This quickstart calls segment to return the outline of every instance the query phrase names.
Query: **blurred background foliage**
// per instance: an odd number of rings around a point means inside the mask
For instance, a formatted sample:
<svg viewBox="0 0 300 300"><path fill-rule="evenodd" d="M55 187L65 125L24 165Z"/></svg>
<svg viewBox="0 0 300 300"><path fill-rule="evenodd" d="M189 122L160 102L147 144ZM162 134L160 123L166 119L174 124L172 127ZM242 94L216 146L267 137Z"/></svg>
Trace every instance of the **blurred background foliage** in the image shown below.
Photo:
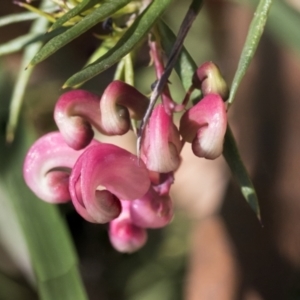
<svg viewBox="0 0 300 300"><path fill-rule="evenodd" d="M32 265L43 274L43 267L35 265L42 261L54 268L53 278L63 282L63 276L69 272L77 278L78 274L72 269L78 265L89 299L167 300L186 299L243 299L247 300L274 299L300 299L300 263L299 172L300 153L297 141L300 129L299 105L300 47L300 8L298 0L274 0L264 36L256 57L237 95L237 102L229 115L243 156L254 179L261 204L264 229L259 224L250 210L243 201L234 183L220 182L218 175L207 189L225 185L222 196L206 205L205 193L192 187L195 197L190 199L185 190L190 188L179 179L173 193L177 209L174 221L166 228L149 232L149 240L145 247L137 253L129 255L117 253L109 244L106 226L90 224L81 219L68 204L55 207L38 201L24 185L21 168L25 153L30 145L38 136L55 129L52 113L55 102L62 92L61 86L69 77L80 69L101 42L92 35L103 31L100 23L66 46L35 68L26 90L16 137L11 145L6 142L5 133L14 83L18 74L22 58L21 52L0 56L0 250L0 300L38 299L38 292L42 295L54 287L49 282L44 285L36 282ZM253 0L233 1L206 1L184 44L198 65L211 59L219 65L229 84L232 80L253 11L258 2ZM148 95L155 78L153 69L148 67L149 57L146 46L142 45L135 58L136 87ZM176 0L168 9L162 18L176 33L187 7L186 1ZM0 27L0 44L5 43L29 31L31 21ZM27 239L38 240L41 247L48 247L47 240L54 240L53 256L30 257L24 236L24 231ZM86 83L83 87L100 94L113 77L114 66ZM182 99L184 92L176 75L171 74L172 94L176 100ZM24 11L10 1L6 0L1 4L1 16ZM186 177L199 177L200 187L208 175L207 166L203 166L203 172L198 174L191 169L184 170ZM70 237L74 243L77 255L70 249L71 256L60 262L59 252L71 246ZM40 221L49 227L49 236L44 236L39 230ZM71 231L55 232L52 227L54 223ZM204 203L199 212L194 208L197 197ZM56 299L74 299L71 295L63 296L58 289ZM37 221L32 228L28 225L28 219ZM38 215L43 210L46 215ZM76 296L83 292L79 289Z"/></svg>

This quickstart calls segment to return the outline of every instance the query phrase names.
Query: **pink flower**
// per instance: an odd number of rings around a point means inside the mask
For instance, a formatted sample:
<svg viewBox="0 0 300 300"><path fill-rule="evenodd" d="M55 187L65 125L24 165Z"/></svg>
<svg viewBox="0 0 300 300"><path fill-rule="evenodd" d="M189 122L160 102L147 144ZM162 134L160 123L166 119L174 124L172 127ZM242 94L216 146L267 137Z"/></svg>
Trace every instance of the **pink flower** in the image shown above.
<svg viewBox="0 0 300 300"><path fill-rule="evenodd" d="M59 203L68 201L71 199L68 187L69 185L69 178L71 169L80 155L85 150L77 151L71 148L66 144L62 135L58 132L51 132L38 139L30 148L26 156L23 168L23 174L26 183L38 197L45 201L53 203ZM97 143L95 140L93 143Z"/></svg>
<svg viewBox="0 0 300 300"><path fill-rule="evenodd" d="M167 225L173 219L173 207L171 199L168 195L170 186L173 182L173 174L164 174L160 176L156 185L151 185L147 193L138 199L131 201L125 200L121 200L122 208L121 214L116 218L110 222L109 229L109 235L111 242L115 249L121 252L134 252L144 245L147 239L147 235L146 228L159 228Z"/></svg>
<svg viewBox="0 0 300 300"><path fill-rule="evenodd" d="M173 217L173 205L171 199L168 195L159 195L152 186L145 195L139 199L133 200L130 207L130 211L132 222L136 225L140 227L147 228L160 228L165 226L170 223Z"/></svg>
<svg viewBox="0 0 300 300"><path fill-rule="evenodd" d="M54 114L54 118L59 129L69 146L77 150L86 147L92 139L94 134L91 125L100 132L107 135L120 135L124 134L129 130L131 125L130 118L141 120L148 106L149 101L147 97L142 94L133 87L121 81L112 81L105 90L101 98L90 92L82 90L76 90L65 93L61 96L56 104Z"/></svg>
<svg viewBox="0 0 300 300"><path fill-rule="evenodd" d="M138 120L142 120L147 109L149 104L149 99L132 86L129 85L121 81L112 81L105 90L101 98L100 105L100 111L102 123L102 129L106 135L121 135L126 133L130 129L131 123L130 119Z"/></svg>
<svg viewBox="0 0 300 300"><path fill-rule="evenodd" d="M90 92L83 90L74 90L63 94L57 101L54 112L54 118L57 125L67 144L71 147L77 150L81 149L87 146L93 138L94 134L91 126L94 126L96 129L101 130L100 110L99 103L100 100L98 96Z"/></svg>
<svg viewBox="0 0 300 300"><path fill-rule="evenodd" d="M122 205L122 211L118 218L111 221L109 225L109 237L112 244L114 248L120 252L124 252L131 253L138 250L146 243L147 239L147 233L146 229L140 227L133 224L131 217L130 212L131 201L126 201L121 201Z"/></svg>
<svg viewBox="0 0 300 300"><path fill-rule="evenodd" d="M208 159L214 159L221 155L223 148L223 143L227 125L227 117L225 105L222 98L217 94L208 94L198 103L196 105L185 112L180 121L180 133L185 141L192 143L192 148L195 155L200 157L204 157Z"/></svg>
<svg viewBox="0 0 300 300"><path fill-rule="evenodd" d="M165 173L173 171L177 169L180 163L180 158L181 144L178 130L172 120L172 116L167 114L162 104L158 104L154 109L145 130L143 143L141 150L141 156L146 165L149 170L161 173Z"/></svg>
<svg viewBox="0 0 300 300"><path fill-rule="evenodd" d="M77 212L87 221L95 223L109 223L109 236L114 247L120 252L133 252L140 248L147 242L147 228L159 228L168 224L173 219L173 205L169 194L170 188L174 180L173 171L177 169L180 163L181 142L179 132L172 120L172 112L174 108L169 93L165 92L164 101L168 106L168 113L162 103L155 108L147 126L141 152L142 159L115 145L103 143L93 140L94 129L106 135L121 135L127 132L131 127L131 119L141 120L146 112L149 102L148 98L138 92L135 88L120 81L114 81L105 90L101 98L90 92L82 90L71 91L64 94L59 98L55 108L54 117L60 132L50 133L39 139L29 150L24 163L24 177L27 184L39 198L52 203L59 203L71 200Z"/></svg>
<svg viewBox="0 0 300 300"><path fill-rule="evenodd" d="M138 160L136 156L123 149L111 144L97 144L99 145L90 146L78 159L72 170L70 178L70 192L74 206L80 215L88 221L98 223L105 223L117 217L120 213L120 204L119 199L132 200L142 197L149 190L150 182L148 171L143 162ZM99 190L99 186L104 187L106 190Z"/></svg>

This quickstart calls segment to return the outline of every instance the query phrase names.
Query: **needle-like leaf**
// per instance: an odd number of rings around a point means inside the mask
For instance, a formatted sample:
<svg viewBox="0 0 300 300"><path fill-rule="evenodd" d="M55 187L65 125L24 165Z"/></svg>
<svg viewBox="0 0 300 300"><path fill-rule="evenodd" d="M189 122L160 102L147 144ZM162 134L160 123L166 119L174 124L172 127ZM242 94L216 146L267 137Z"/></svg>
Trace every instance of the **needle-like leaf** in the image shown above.
<svg viewBox="0 0 300 300"><path fill-rule="evenodd" d="M260 0L251 22L246 40L241 54L237 69L232 84L228 101L229 105L232 104L238 88L253 58L257 48L265 26L270 8L273 0Z"/></svg>
<svg viewBox="0 0 300 300"><path fill-rule="evenodd" d="M254 211L260 221L260 211L258 199L254 187L241 158L235 141L230 129L229 124L226 132L223 153L228 165L230 168L240 187L240 189L245 199L250 206ZM174 68L181 79L184 87L186 92L190 86L192 76L198 67L184 47ZM165 23L161 22L159 24L159 29L162 36L161 42L163 47L167 54L169 54L172 48L170 45L174 44L176 38L174 34L168 26Z"/></svg>
<svg viewBox="0 0 300 300"><path fill-rule="evenodd" d="M71 87L75 87L90 79L108 68L117 62L134 48L145 36L147 32L151 29L153 25L165 10L172 0L154 0L138 18L134 22L126 32L121 38L115 46L99 59L71 77L67 81L62 88Z"/></svg>
<svg viewBox="0 0 300 300"><path fill-rule="evenodd" d="M61 17L50 27L49 31L51 31L57 28L58 28L74 17L85 11L92 7L98 3L102 1L100 0L84 0L81 2L72 9L66 13Z"/></svg>
<svg viewBox="0 0 300 300"><path fill-rule="evenodd" d="M91 28L98 23L102 21L118 10L123 7L131 1L129 0L111 0L105 2L99 7L85 17L78 23L70 28L65 32L55 37L48 42L34 57L31 62L29 66L35 65L44 60L51 55L68 43Z"/></svg>

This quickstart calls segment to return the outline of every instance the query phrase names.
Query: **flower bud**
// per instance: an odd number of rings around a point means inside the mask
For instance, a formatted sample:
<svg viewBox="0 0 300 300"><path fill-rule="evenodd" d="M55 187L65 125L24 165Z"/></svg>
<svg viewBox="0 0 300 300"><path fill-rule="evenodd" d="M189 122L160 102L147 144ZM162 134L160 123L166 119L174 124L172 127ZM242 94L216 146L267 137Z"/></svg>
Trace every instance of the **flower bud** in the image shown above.
<svg viewBox="0 0 300 300"><path fill-rule="evenodd" d="M100 110L99 103L100 99L96 94L83 90L74 90L63 94L57 101L54 112L54 119L67 144L74 149L78 150L87 146L91 141L94 135L91 125L93 125L96 129L101 130Z"/></svg>
<svg viewBox="0 0 300 300"><path fill-rule="evenodd" d="M100 110L102 126L102 131L107 135L122 135L126 133L131 127L131 123L130 118L137 120L141 120L143 117L148 107L149 103L149 99L132 86L127 84L124 82L116 80L109 84L105 90L102 96L100 103Z"/></svg>
<svg viewBox="0 0 300 300"><path fill-rule="evenodd" d="M210 94L214 93L215 94L219 94L224 101L228 98L229 94L229 90L225 81L218 67L212 62L206 62L199 67L194 74L192 81L193 87L201 90L204 96Z"/></svg>
<svg viewBox="0 0 300 300"><path fill-rule="evenodd" d="M140 227L133 224L131 220L129 209L130 205L131 205L131 201L126 201L122 200L122 212L119 217L111 221L109 225L109 237L112 244L114 248L120 252L129 253L135 252L142 247L146 243L147 239L147 233L146 229Z"/></svg>
<svg viewBox="0 0 300 300"><path fill-rule="evenodd" d="M147 97L142 94L133 87L121 81L112 81L105 90L101 98L90 92L82 90L76 90L65 93L60 97L55 106L54 117L55 121L67 144L71 147L77 150L86 147L92 139L94 134L92 126L101 133L108 135L123 135L130 129L131 123L130 118L141 120L148 106L149 101Z"/></svg>
<svg viewBox="0 0 300 300"><path fill-rule="evenodd" d="M150 182L148 171L143 162L138 160L136 156L121 148L110 144L99 143L98 145L90 146L78 159L72 170L69 188L73 204L80 215L88 221L98 223L105 223L117 217L120 212L120 206L119 199L133 200L141 197L149 190ZM106 190L99 191L99 186L104 187Z"/></svg>
<svg viewBox="0 0 300 300"><path fill-rule="evenodd" d="M221 155L223 150L223 145L227 124L227 116L224 102L218 94L208 94L199 102L196 105L185 112L180 121L180 133L185 141L192 143L192 149L195 155L199 157L204 157L208 159L214 159Z"/></svg>
<svg viewBox="0 0 300 300"><path fill-rule="evenodd" d="M133 200L130 207L130 211L132 222L136 225L140 227L147 228L160 228L165 226L170 223L173 217L173 205L171 199L168 195L163 195L161 196L151 187L148 192L144 196L139 199Z"/></svg>
<svg viewBox="0 0 300 300"><path fill-rule="evenodd" d="M177 169L180 163L180 158L179 154L181 149L181 144L178 130L174 124L173 125L172 117L165 112L163 105L159 104L154 109L145 130L145 134L141 150L141 156L146 165L149 170L161 173L165 173L173 171Z"/></svg>
<svg viewBox="0 0 300 300"><path fill-rule="evenodd" d="M52 203L59 203L68 201L71 199L69 191L69 177L71 170L77 159L83 152L85 150L76 151L68 146L59 132L52 132L43 136L32 145L27 154L24 162L23 171L23 175L26 183L35 194L44 201Z"/></svg>

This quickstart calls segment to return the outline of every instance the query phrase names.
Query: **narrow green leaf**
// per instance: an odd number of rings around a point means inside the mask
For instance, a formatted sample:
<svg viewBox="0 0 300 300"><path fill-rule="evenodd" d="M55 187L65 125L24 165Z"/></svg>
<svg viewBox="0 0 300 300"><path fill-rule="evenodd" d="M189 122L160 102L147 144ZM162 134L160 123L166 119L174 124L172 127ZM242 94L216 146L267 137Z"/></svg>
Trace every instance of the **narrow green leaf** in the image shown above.
<svg viewBox="0 0 300 300"><path fill-rule="evenodd" d="M8 122L7 127L6 135L6 139L8 142L12 142L14 138L14 133L17 125L20 112L22 104L25 91L27 85L33 69L32 67L30 70L25 70L25 68L29 62L42 46L41 41L27 46L24 52L20 68L14 87L13 93L10 106L10 113ZM35 35L40 34L45 31L48 25L48 21L42 17L39 17L32 25L30 32L30 34ZM44 0L41 5L44 6L50 1Z"/></svg>
<svg viewBox="0 0 300 300"><path fill-rule="evenodd" d="M0 212L0 241L1 247L10 259L7 264L10 268L14 268L11 264L12 261L16 269L22 272L22 273L26 278L29 283L33 286L35 285L35 278L34 273L29 254L26 241L21 227L17 217L11 200L7 192L7 188L4 184L0 177L0 195L1 193L0 202L1 209ZM0 272L6 269L6 255L0 255ZM6 299L5 297L1 297L1 285L0 287L0 299Z"/></svg>
<svg viewBox="0 0 300 300"><path fill-rule="evenodd" d="M0 148L1 152L0 164L1 170L0 175L0 179L6 189L6 193L9 197L12 205L14 209L25 238L36 278L39 294L41 300L87 300L84 289L77 270L77 259L68 230L56 206L46 203L35 197L25 184L22 175L22 170L23 160L26 152L33 140L32 135L28 130L28 126L23 125L18 128L21 130L17 135L14 143L8 147L5 143L1 132Z"/></svg>
<svg viewBox="0 0 300 300"><path fill-rule="evenodd" d="M228 126L225 137L224 147L223 154L226 160L228 165L235 176L240 186L242 194L248 203L255 213L259 220L261 220L260 211L257 195L255 189L253 185L246 169L242 161L235 141L231 130L229 126Z"/></svg>
<svg viewBox="0 0 300 300"><path fill-rule="evenodd" d="M117 41L117 39L113 38L107 38L102 41L100 45L91 55L87 61L85 65L86 66L95 62L96 61L105 54L112 48L116 45Z"/></svg>
<svg viewBox="0 0 300 300"><path fill-rule="evenodd" d="M254 211L260 221L260 211L257 196L251 180L243 163L239 154L239 152L229 126L229 124L227 130L225 137L223 154L230 168L240 187L240 189L245 199L250 206ZM191 83L191 79L194 73L197 68L196 64L185 48L183 48L175 67L176 72L181 79L186 92L189 88ZM159 30L162 36L161 41L163 47L167 55L169 55L173 44L175 40L175 36L173 32L169 29L167 25L161 21L159 23Z"/></svg>
<svg viewBox="0 0 300 300"><path fill-rule="evenodd" d="M188 52L185 47L183 47L181 53L177 62L174 68L180 79L182 83L185 90L187 91L190 87L192 83L192 77L194 72L197 68L197 66ZM175 34L172 31L161 19L158 23L158 28L160 33L163 38L161 40L161 44L168 55L171 51L176 38ZM200 97L201 92L196 90L195 97Z"/></svg>
<svg viewBox="0 0 300 300"><path fill-rule="evenodd" d="M0 17L0 27L15 23L20 22L26 21L33 20L37 19L39 16L37 13L33 12L26 12L22 13L18 13L9 15L7 15ZM49 3L44 9L47 13L50 13L55 11L56 7L53 3Z"/></svg>
<svg viewBox="0 0 300 300"><path fill-rule="evenodd" d="M134 71L132 59L132 55L129 53L123 58L125 62L124 69L124 81L129 84L133 86L134 86Z"/></svg>
<svg viewBox="0 0 300 300"><path fill-rule="evenodd" d="M248 33L241 55L235 75L232 84L228 101L229 105L232 104L238 88L250 64L255 53L257 48L267 20L268 14L273 0L260 0L250 25Z"/></svg>
<svg viewBox="0 0 300 300"><path fill-rule="evenodd" d="M30 63L30 66L36 65L38 63L44 60L65 45L77 37L85 32L89 29L109 16L130 2L130 0L111 0L105 2L91 13L85 17L79 22L75 25L70 28L65 32L55 37L48 42L34 57Z"/></svg>
<svg viewBox="0 0 300 300"><path fill-rule="evenodd" d="M12 53L19 51L25 47L31 40L35 38L35 35L31 33L29 33L11 40L5 43L0 45L0 56L6 55Z"/></svg>
<svg viewBox="0 0 300 300"><path fill-rule="evenodd" d="M88 66L68 79L63 88L76 86L90 79L108 68L114 64L131 51L145 36L150 29L151 29L155 22L165 10L172 0L154 0L147 8L134 22L131 26L121 38L116 45L103 56L98 60L92 64Z"/></svg>
<svg viewBox="0 0 300 300"><path fill-rule="evenodd" d="M30 12L24 12L26 13L21 13L9 15L3 16L0 19L0 27L8 25L14 23L31 20L38 18L38 16L36 13Z"/></svg>
<svg viewBox="0 0 300 300"><path fill-rule="evenodd" d="M67 29L63 27L45 34L44 32L40 33L41 34L32 33L32 32L16 38L5 43L0 45L0 56L1 56L13 53L19 51L23 49L27 46L38 42L43 42L48 40L65 31ZM43 29L46 30L46 28Z"/></svg>
<svg viewBox="0 0 300 300"><path fill-rule="evenodd" d="M61 17L50 27L49 31L51 31L61 26L74 17L78 15L84 11L87 10L95 5L100 2L102 1L100 0L84 0L81 2L72 9L66 13Z"/></svg>
<svg viewBox="0 0 300 300"><path fill-rule="evenodd" d="M28 126L21 126L17 127L22 131L18 133L14 143L8 146L5 142L3 128L0 132L0 179L1 187L9 200L21 229L23 234L30 257L34 272L39 293L39 299L44 300L87 300L86 294L77 270L77 259L70 236L62 218L55 206L43 202L35 197L26 186L22 177L22 170L23 160L26 152L33 140L31 132L28 131ZM9 110L3 101L1 108L1 122L4 123L6 118L3 113ZM47 3L50 0L44 0L43 4Z"/></svg>
<svg viewBox="0 0 300 300"><path fill-rule="evenodd" d="M36 14L45 18L49 21L53 23L54 21L55 23L55 18L50 13L46 12L46 10L45 9L41 9L37 8L36 7L26 3L22 2L16 2L19 6L24 8L31 12L36 13Z"/></svg>
<svg viewBox="0 0 300 300"><path fill-rule="evenodd" d="M113 80L120 80L124 81L124 74L125 62L124 58L122 59L121 59L118 63L115 71Z"/></svg>
<svg viewBox="0 0 300 300"><path fill-rule="evenodd" d="M83 288L77 266L73 265L71 269L64 274L55 278L42 282L40 282L39 286L39 290L42 300L88 300L87 296Z"/></svg>

